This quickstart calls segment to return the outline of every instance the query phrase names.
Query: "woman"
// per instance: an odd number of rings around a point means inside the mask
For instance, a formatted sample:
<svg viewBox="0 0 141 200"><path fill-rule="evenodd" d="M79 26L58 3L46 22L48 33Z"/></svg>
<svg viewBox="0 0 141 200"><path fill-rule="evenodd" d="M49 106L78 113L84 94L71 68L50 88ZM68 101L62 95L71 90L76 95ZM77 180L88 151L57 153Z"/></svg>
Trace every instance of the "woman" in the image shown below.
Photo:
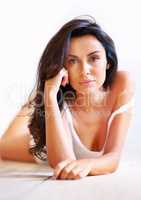
<svg viewBox="0 0 141 200"><path fill-rule="evenodd" d="M94 20L85 18L75 18L64 25L49 42L43 53L38 66L36 87L28 102L24 105L3 135L0 142L0 152L2 159L7 159L24 161L49 163L54 169L56 178L61 179L78 179L90 175L99 175L114 172L118 167L124 143L132 116L133 94L134 92L133 83L128 72L117 70L118 66L118 62L114 43L111 39Z"/></svg>

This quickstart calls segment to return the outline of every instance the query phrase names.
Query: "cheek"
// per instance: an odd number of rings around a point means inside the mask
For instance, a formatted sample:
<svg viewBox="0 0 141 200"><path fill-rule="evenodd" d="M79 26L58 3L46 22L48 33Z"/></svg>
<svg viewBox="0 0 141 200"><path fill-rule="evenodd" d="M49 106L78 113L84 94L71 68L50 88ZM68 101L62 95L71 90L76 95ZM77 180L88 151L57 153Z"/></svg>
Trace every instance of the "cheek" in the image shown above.
<svg viewBox="0 0 141 200"><path fill-rule="evenodd" d="M72 85L75 81L76 79L77 81L77 73L76 73L73 71L69 70L68 72L68 76L70 84Z"/></svg>
<svg viewBox="0 0 141 200"><path fill-rule="evenodd" d="M103 70L102 68L100 69L96 72L97 83L98 81L99 85L103 85L104 82L106 77L106 69L104 68Z"/></svg>
<svg viewBox="0 0 141 200"><path fill-rule="evenodd" d="M77 76L77 79L79 74L78 67L71 67L68 69L68 73L70 80L76 79Z"/></svg>
<svg viewBox="0 0 141 200"><path fill-rule="evenodd" d="M72 88L73 87L76 91L79 87L79 85L78 81L79 83L79 78L78 73L73 70L74 71L69 71L68 75L69 79L69 82Z"/></svg>

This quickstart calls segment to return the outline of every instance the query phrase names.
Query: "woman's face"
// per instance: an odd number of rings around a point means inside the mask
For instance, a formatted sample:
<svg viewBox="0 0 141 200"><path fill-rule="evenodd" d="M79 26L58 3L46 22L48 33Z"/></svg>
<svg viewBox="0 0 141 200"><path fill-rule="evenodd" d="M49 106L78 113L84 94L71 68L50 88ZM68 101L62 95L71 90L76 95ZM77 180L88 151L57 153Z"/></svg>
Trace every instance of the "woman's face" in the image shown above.
<svg viewBox="0 0 141 200"><path fill-rule="evenodd" d="M68 53L66 61L65 66L68 72L69 80L70 85L76 90L76 93L90 93L100 89L102 87L106 77L106 68L107 64L106 53L104 48L100 42L92 35L87 35L83 36L74 38L71 39L70 47ZM92 82L86 82L90 80Z"/></svg>

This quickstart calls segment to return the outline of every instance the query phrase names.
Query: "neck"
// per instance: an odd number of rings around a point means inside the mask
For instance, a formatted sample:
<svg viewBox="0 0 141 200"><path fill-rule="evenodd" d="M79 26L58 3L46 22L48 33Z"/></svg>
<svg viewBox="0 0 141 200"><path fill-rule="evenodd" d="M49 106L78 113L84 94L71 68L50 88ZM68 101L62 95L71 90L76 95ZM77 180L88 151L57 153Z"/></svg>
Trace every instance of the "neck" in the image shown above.
<svg viewBox="0 0 141 200"><path fill-rule="evenodd" d="M97 108L103 107L105 105L107 96L107 91L105 91L102 89L100 90L98 90L93 93L86 93L88 94L84 93L76 93L76 99L74 104L78 109L88 112L90 112Z"/></svg>

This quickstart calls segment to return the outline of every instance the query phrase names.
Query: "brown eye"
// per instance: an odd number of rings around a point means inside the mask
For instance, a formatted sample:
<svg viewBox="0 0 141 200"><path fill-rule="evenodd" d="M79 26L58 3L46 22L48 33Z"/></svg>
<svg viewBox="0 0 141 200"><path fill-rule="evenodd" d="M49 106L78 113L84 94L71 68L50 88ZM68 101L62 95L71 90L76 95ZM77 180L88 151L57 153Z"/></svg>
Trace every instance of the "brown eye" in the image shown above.
<svg viewBox="0 0 141 200"><path fill-rule="evenodd" d="M98 60L100 58L98 57L94 56L96 57L91 57L90 60L93 61Z"/></svg>
<svg viewBox="0 0 141 200"><path fill-rule="evenodd" d="M76 63L76 59L71 59L67 61L69 62L67 63L71 64L75 64Z"/></svg>

